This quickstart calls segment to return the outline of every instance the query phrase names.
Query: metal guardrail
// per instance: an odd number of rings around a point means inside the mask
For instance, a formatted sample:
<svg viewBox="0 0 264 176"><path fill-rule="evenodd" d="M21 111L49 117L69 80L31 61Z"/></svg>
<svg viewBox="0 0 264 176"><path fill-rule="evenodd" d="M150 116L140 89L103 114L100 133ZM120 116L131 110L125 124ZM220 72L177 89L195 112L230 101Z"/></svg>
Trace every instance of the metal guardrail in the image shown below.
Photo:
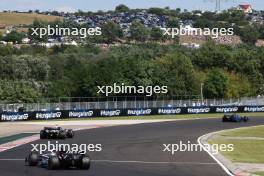
<svg viewBox="0 0 264 176"><path fill-rule="evenodd" d="M20 103L4 104L0 104L0 111L4 111L17 112L21 107L25 111L39 111L62 110L70 110L93 109L111 109L124 108L122 109L129 108L145 108L168 107L188 107L211 106L251 106L264 105L264 96L257 97L249 97L230 99L203 99L205 100L197 99L175 99L175 97L161 97L157 98L149 97L117 97L97 98L93 97L85 98L60 98L60 101L56 102L34 103ZM71 100L73 101L66 101Z"/></svg>

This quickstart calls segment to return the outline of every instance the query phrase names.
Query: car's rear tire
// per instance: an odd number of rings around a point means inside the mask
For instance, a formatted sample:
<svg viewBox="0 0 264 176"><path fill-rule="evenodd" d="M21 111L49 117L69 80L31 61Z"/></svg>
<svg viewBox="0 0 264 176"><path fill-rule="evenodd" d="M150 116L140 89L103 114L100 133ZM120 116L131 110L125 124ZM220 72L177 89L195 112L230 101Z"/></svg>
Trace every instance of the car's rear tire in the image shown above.
<svg viewBox="0 0 264 176"><path fill-rule="evenodd" d="M243 116L243 121L246 122L250 121L249 120L249 119L246 115L244 118Z"/></svg>
<svg viewBox="0 0 264 176"><path fill-rule="evenodd" d="M40 139L45 139L46 137L43 130L41 130L40 133Z"/></svg>
<svg viewBox="0 0 264 176"><path fill-rule="evenodd" d="M61 168L60 167L60 162L58 157L57 156L53 156L49 158L48 163L48 169L53 170Z"/></svg>
<svg viewBox="0 0 264 176"><path fill-rule="evenodd" d="M73 138L74 137L74 133L73 130L69 130L67 134L68 138Z"/></svg>
<svg viewBox="0 0 264 176"><path fill-rule="evenodd" d="M85 170L89 170L90 168L90 163L91 165L90 158L88 156L84 156L81 160L81 169Z"/></svg>
<svg viewBox="0 0 264 176"><path fill-rule="evenodd" d="M38 163L39 154L36 152L31 152L27 158L26 157L26 162L27 162L29 166L36 166Z"/></svg>
<svg viewBox="0 0 264 176"><path fill-rule="evenodd" d="M59 139L65 139L67 137L67 133L65 132L60 132L58 136Z"/></svg>

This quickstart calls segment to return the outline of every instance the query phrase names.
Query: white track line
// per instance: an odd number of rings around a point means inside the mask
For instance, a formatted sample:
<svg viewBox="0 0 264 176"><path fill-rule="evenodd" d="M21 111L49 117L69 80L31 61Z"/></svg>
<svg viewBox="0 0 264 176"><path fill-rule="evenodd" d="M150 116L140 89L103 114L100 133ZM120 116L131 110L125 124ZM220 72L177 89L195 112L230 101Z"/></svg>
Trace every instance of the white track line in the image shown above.
<svg viewBox="0 0 264 176"><path fill-rule="evenodd" d="M211 134L212 133L208 133L208 134L206 134L198 138L198 140L197 140L199 144L204 150L205 151L218 163L216 164L219 164L224 171L230 176L236 176L232 173L231 173L229 169L220 161L205 147L204 146L201 141L202 138L209 134Z"/></svg>
<svg viewBox="0 0 264 176"><path fill-rule="evenodd" d="M159 162L143 161L126 161L110 160L92 160L92 162L100 162L115 163L132 163L147 164L175 164L190 165L215 165L218 163L209 163L193 162Z"/></svg>
<svg viewBox="0 0 264 176"><path fill-rule="evenodd" d="M230 176L235 176L235 174L230 171L223 163L219 160L205 147L204 146L201 141L201 139L208 135L213 134L215 134L227 131L232 131L241 129L252 128L257 127L264 126L264 125L259 125L255 126L241 127L230 129L228 129L212 132L199 137L197 140L199 144L204 150L205 151L217 162L226 173Z"/></svg>

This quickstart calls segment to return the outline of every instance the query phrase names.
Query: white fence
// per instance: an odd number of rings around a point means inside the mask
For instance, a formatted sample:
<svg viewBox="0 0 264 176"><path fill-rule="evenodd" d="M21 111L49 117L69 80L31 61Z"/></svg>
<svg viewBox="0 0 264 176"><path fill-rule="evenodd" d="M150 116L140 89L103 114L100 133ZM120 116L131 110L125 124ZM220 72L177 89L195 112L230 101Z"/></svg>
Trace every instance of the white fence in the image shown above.
<svg viewBox="0 0 264 176"><path fill-rule="evenodd" d="M251 106L264 105L264 97L263 96L259 97L248 97L232 99L203 99L205 100L197 99L176 99L172 97L169 98L165 97L154 98L144 97L121 97L123 98L118 97L100 98L73 98L76 100L80 100L75 102L71 101L65 101L65 98L57 102L41 103L22 103L4 104L0 104L0 111L10 111L15 112L23 109L23 111L39 111L62 110L70 110L77 109L75 110L86 109L105 109L128 108L144 108L167 107L187 107L194 106L192 107L203 106L236 106L240 105L240 106L244 105Z"/></svg>

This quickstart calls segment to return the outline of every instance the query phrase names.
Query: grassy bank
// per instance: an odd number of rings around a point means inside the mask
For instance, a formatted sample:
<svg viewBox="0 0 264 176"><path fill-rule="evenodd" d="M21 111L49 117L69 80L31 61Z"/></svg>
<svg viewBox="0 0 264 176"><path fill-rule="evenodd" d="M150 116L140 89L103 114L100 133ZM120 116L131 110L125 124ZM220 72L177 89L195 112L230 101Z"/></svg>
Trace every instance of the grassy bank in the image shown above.
<svg viewBox="0 0 264 176"><path fill-rule="evenodd" d="M47 15L38 14L30 13L8 13L0 12L0 24L6 26L14 25L25 24L32 24L35 19L41 20L44 21L54 21L58 19L62 19L62 17Z"/></svg>
<svg viewBox="0 0 264 176"><path fill-rule="evenodd" d="M221 133L219 136L209 140L209 143L214 144L233 144L234 146L234 151L230 152L222 152L223 155L233 162L246 163L255 163L264 164L264 147L263 149L264 143L264 126L258 126L260 127L256 127L244 128L230 131Z"/></svg>
<svg viewBox="0 0 264 176"><path fill-rule="evenodd" d="M244 128L235 130L233 131L228 131L221 134L221 136L234 137L259 137L264 138L264 126L258 126L256 127Z"/></svg>
<svg viewBox="0 0 264 176"><path fill-rule="evenodd" d="M264 172L258 172L254 173L255 175L260 176L264 176Z"/></svg>
<svg viewBox="0 0 264 176"><path fill-rule="evenodd" d="M230 139L228 140L220 139L218 140L214 140L210 141L210 143L219 144L219 145L224 144L228 145L229 144L233 144L234 146L234 151L232 152L222 152L223 155L233 162L238 163L257 163L261 164L264 163L264 152L263 148L264 144L264 140L245 140L237 139L239 140Z"/></svg>
<svg viewBox="0 0 264 176"><path fill-rule="evenodd" d="M0 22L1 32L4 33L5 31L4 27L10 26L27 25L32 24L34 20L46 21L49 22L57 20L62 20L63 18L58 16L46 15L31 13L8 13L0 12ZM28 30L24 28L20 28L17 30L22 31Z"/></svg>

